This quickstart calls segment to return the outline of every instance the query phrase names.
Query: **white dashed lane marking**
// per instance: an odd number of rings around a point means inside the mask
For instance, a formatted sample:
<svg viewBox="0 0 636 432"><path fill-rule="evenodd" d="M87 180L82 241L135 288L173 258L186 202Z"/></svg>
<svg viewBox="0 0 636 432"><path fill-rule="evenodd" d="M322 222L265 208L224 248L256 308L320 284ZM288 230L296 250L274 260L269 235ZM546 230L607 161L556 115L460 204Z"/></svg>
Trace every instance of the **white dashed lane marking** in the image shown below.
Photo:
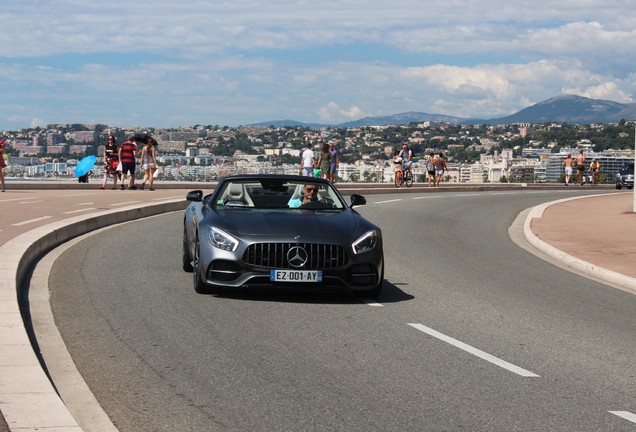
<svg viewBox="0 0 636 432"><path fill-rule="evenodd" d="M64 214L72 214L77 213L91 211L91 210L95 210L98 208L84 208L82 209L71 211L64 212Z"/></svg>
<svg viewBox="0 0 636 432"><path fill-rule="evenodd" d="M47 219L51 218L53 216L44 216L42 217L41 217L25 221L13 224L11 225L14 226L21 226L32 223Z"/></svg>
<svg viewBox="0 0 636 432"><path fill-rule="evenodd" d="M539 375L519 367L469 345L453 338L445 335L421 324L410 323L408 325L418 330L436 338L480 358L507 370L523 377L540 377Z"/></svg>
<svg viewBox="0 0 636 432"><path fill-rule="evenodd" d="M626 411L609 411L610 413L629 421L636 424L636 414Z"/></svg>

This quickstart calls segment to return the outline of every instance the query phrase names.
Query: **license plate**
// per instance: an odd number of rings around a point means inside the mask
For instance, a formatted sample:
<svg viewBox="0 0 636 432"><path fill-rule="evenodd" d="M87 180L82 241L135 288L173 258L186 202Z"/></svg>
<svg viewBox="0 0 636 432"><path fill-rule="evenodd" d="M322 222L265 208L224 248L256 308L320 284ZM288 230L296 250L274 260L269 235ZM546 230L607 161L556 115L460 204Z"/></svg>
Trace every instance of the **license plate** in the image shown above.
<svg viewBox="0 0 636 432"><path fill-rule="evenodd" d="M322 282L322 270L286 270L270 269L270 281L279 282Z"/></svg>

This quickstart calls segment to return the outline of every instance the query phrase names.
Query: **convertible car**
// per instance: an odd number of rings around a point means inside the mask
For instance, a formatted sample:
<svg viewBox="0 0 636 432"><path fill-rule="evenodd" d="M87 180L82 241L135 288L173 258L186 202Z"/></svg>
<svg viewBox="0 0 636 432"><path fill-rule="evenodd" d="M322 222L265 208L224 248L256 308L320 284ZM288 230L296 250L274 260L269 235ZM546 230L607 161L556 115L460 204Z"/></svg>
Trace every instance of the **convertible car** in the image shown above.
<svg viewBox="0 0 636 432"><path fill-rule="evenodd" d="M236 288L344 291L363 297L375 298L381 294L384 280L384 262L381 230L356 212L353 207L366 204L364 196L353 194L349 205L329 181L311 177L276 175L246 175L223 178L211 194L204 196L200 189L187 193L188 206L185 211L183 237L183 270L193 272L194 289L200 293L213 293Z"/></svg>

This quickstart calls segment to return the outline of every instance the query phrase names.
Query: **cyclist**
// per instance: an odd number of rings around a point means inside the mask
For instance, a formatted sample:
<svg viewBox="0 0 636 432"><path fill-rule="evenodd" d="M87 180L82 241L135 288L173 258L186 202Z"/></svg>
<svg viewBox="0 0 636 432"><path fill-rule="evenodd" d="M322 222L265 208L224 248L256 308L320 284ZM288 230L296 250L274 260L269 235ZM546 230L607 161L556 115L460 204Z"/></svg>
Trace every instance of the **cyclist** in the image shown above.
<svg viewBox="0 0 636 432"><path fill-rule="evenodd" d="M406 170L411 171L412 158L413 152L409 149L408 144L404 143L402 149L399 153L399 155L402 159L402 163L403 171Z"/></svg>
<svg viewBox="0 0 636 432"><path fill-rule="evenodd" d="M590 164L589 169L591 176L591 181L592 185L596 185L598 182L600 174L601 168L600 164L595 157L592 162Z"/></svg>

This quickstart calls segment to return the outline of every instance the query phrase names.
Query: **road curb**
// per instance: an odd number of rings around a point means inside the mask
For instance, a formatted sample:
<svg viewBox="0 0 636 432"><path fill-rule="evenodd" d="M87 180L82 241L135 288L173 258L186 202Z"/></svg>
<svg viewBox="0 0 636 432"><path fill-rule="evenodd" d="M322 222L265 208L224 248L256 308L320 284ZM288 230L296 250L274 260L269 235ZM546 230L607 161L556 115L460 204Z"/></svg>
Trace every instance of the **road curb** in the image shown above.
<svg viewBox="0 0 636 432"><path fill-rule="evenodd" d="M5 277L0 279L0 320L9 324L0 328L0 408L10 429L14 431L20 430L61 429L68 431L82 431L79 426L56 391L33 349L27 325L28 311L23 314L19 305L24 302L31 272L35 263L50 250L73 238L109 225L185 209L187 201L179 199L157 203L133 206L87 215L77 216L36 228L9 241L0 247L0 270Z"/></svg>
<svg viewBox="0 0 636 432"><path fill-rule="evenodd" d="M636 295L636 279L590 263L582 260L570 255L542 240L532 231L531 224L533 219L540 219L549 207L555 205L569 201L610 195L612 194L603 194L601 195L591 195L567 198L542 204L531 208L524 222L523 229L524 236L531 245L548 256L559 261L569 270L574 273L586 275L587 276L623 289Z"/></svg>

